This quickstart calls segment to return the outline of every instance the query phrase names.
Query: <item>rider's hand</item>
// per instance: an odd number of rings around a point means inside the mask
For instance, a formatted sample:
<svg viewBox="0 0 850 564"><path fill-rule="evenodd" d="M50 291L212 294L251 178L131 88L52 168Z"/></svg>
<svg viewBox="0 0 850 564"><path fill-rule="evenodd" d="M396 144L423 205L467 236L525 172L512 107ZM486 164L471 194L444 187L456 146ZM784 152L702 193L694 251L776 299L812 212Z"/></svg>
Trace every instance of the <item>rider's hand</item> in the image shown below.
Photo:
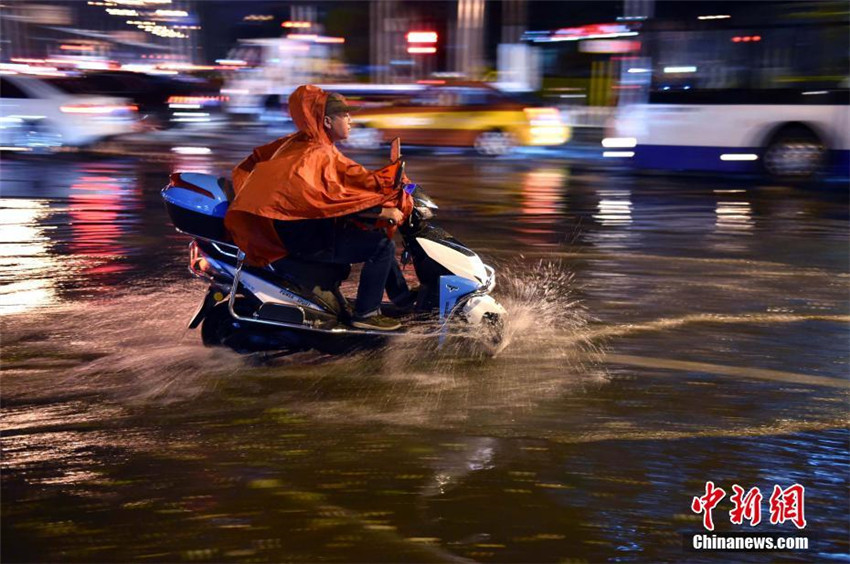
<svg viewBox="0 0 850 564"><path fill-rule="evenodd" d="M383 208L380 214L380 218L389 220L393 220L397 225L403 222L404 216L402 212L396 208Z"/></svg>

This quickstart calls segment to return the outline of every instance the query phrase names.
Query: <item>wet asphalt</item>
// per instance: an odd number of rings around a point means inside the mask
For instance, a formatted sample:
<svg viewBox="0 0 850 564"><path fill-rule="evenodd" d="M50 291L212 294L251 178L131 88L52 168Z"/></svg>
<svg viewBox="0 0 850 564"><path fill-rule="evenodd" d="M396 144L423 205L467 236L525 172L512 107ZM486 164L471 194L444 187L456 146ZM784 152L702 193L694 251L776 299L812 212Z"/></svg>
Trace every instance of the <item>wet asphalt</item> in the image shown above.
<svg viewBox="0 0 850 564"><path fill-rule="evenodd" d="M186 272L187 238L171 228L158 194L172 170L222 174L274 132L213 130L190 135L168 132L110 143L93 152L4 156L0 165L0 305L2 336L2 557L4 561L378 561L587 562L730 561L728 552L691 552L682 545L704 526L690 504L710 480L728 493L713 512L717 531L808 536L810 549L778 553L734 553L732 559L745 562L843 560L848 552L848 280L848 196L842 181L800 188L751 178L634 174L599 157L592 143L489 160L462 151L407 148L407 173L439 203L437 222L481 255L499 274L495 294L510 312L508 347L491 359L464 348L402 339L384 348L335 358L310 352L269 360L204 347L186 324L205 289ZM804 486L806 527L769 522L771 492L797 484ZM754 527L730 522L732 484L762 491L764 519ZM385 163L384 154L357 152L351 155L372 167ZM204 148L188 156L174 147Z"/></svg>

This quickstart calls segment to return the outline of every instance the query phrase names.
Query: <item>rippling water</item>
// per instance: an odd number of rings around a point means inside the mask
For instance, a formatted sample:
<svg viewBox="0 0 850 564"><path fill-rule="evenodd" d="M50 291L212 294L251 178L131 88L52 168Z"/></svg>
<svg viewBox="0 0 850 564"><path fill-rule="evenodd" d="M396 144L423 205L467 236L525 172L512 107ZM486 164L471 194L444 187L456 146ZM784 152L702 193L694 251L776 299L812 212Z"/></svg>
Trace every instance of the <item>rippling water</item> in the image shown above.
<svg viewBox="0 0 850 564"><path fill-rule="evenodd" d="M846 195L767 186L620 176L544 161L411 157L408 169L441 206L440 222L483 256L499 271L497 295L511 314L508 345L494 358L485 358L459 341L441 349L431 341L404 337L383 349L334 358L310 352L279 358L252 357L202 347L197 332L184 329L204 289L185 272L185 239L169 227L157 193L170 167L223 172L232 158L208 157L38 161L4 160L0 203L0 300L2 344L3 561L580 561L729 561L728 554L684 552L681 534L702 529L689 504L710 479L723 488L804 484L812 550L781 555L798 562L848 559L848 278ZM727 497L714 512L719 531L743 530L729 523ZM797 533L793 526L762 523L756 531ZM772 555L735 553L734 561L767 561Z"/></svg>

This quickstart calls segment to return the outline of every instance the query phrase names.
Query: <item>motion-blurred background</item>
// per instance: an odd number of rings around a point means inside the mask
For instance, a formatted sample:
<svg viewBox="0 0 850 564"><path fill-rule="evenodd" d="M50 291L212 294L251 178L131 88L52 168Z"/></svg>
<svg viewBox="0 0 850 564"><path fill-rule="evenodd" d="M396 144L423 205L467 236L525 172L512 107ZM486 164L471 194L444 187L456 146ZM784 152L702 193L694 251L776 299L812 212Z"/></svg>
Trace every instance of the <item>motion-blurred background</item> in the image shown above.
<svg viewBox="0 0 850 564"><path fill-rule="evenodd" d="M469 147L484 155L505 155L521 147L593 147L587 156L616 159L638 167L756 172L791 180L847 168L848 7L841 2L668 2L649 0L578 2L453 0L436 2L372 1L322 2L145 0L24 2L5 0L0 8L3 38L0 47L0 146L7 151L49 151L64 147L92 147L98 143L177 127L211 133L235 127L288 130L287 96L299 84L316 83L341 92L363 107L348 147L372 149L398 134L410 145Z"/></svg>

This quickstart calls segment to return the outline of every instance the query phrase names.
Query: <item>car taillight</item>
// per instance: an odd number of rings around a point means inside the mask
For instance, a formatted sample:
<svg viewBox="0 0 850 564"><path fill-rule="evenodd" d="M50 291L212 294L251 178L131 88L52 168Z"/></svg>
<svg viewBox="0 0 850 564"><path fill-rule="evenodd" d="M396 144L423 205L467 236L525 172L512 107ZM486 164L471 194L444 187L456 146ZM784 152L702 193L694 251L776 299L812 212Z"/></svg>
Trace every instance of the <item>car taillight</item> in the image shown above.
<svg viewBox="0 0 850 564"><path fill-rule="evenodd" d="M526 117L532 125L561 125L561 118L560 113L556 108L546 107L542 108L532 107L528 107L523 110Z"/></svg>
<svg viewBox="0 0 850 564"><path fill-rule="evenodd" d="M550 145L559 145L567 141L568 137L568 129L562 121L560 113L557 108L547 107L531 107L529 108L524 108L524 113L530 124L529 132L530 138L530 144L539 146Z"/></svg>
<svg viewBox="0 0 850 564"><path fill-rule="evenodd" d="M119 112L133 112L138 110L138 107L134 105L107 105L85 104L73 104L69 105L60 106L60 110L64 113L91 114L109 114Z"/></svg>
<svg viewBox="0 0 850 564"><path fill-rule="evenodd" d="M229 101L229 96L170 96L167 100L167 104L203 104L213 102L225 102Z"/></svg>

